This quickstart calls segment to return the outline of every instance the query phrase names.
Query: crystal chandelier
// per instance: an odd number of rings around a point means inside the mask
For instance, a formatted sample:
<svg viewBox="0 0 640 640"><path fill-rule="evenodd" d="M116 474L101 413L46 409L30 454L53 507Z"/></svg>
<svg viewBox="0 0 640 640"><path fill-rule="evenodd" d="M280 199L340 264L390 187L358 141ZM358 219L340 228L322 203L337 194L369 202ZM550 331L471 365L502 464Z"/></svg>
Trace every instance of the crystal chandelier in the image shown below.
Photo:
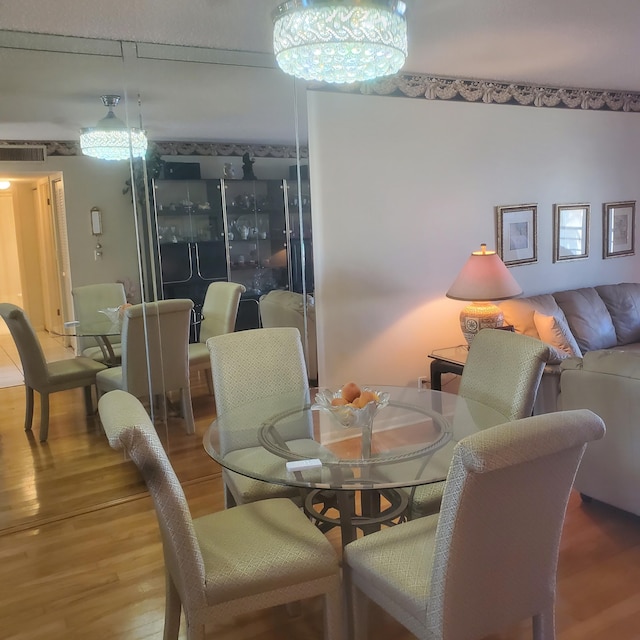
<svg viewBox="0 0 640 640"><path fill-rule="evenodd" d="M131 156L135 158L144 156L147 149L147 139L144 131L134 128L129 129L122 121L115 116L113 109L120 101L120 95L102 95L101 100L108 109L108 113L95 127L83 128L80 137L80 143L83 154L100 159L109 160L120 160L127 159Z"/></svg>
<svg viewBox="0 0 640 640"><path fill-rule="evenodd" d="M308 80L315 80L333 83L349 83L368 80L396 73L404 64L407 54L406 4L399 0L290 0L276 7L273 13L274 29L273 37L276 60L280 68L287 73Z"/></svg>

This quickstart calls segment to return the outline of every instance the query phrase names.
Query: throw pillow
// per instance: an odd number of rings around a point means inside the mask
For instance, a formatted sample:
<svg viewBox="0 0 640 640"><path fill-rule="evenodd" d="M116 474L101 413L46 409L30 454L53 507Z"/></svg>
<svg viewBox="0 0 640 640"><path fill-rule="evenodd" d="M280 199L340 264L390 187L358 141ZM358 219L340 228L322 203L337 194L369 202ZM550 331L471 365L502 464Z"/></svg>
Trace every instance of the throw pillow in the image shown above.
<svg viewBox="0 0 640 640"><path fill-rule="evenodd" d="M536 311L534 313L534 323L541 340L553 347L556 353L552 354L559 360L573 356L581 357L582 354L576 341L570 330L564 315L546 315Z"/></svg>

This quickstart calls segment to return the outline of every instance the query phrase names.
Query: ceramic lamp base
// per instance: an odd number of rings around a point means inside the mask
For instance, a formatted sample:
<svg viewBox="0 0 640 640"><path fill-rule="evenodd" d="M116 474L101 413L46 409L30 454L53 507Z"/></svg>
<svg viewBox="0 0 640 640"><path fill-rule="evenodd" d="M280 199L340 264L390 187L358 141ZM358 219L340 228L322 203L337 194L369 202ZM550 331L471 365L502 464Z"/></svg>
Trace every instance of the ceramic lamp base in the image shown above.
<svg viewBox="0 0 640 640"><path fill-rule="evenodd" d="M460 317L460 323L462 332L469 346L475 336L481 329L502 327L504 320L504 315L498 306L491 302L473 302L461 310Z"/></svg>

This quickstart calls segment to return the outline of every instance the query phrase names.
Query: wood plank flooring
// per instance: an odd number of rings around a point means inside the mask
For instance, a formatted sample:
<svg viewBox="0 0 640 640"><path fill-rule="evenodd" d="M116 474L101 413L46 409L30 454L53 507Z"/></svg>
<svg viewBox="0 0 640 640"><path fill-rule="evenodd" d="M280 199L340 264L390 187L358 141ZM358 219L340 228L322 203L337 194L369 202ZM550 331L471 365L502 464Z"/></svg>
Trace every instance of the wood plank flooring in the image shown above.
<svg viewBox="0 0 640 640"><path fill-rule="evenodd" d="M155 513L137 470L118 452L111 450L94 417L85 416L81 390L53 394L49 443L43 444L23 431L24 393L22 386L0 389L0 637L4 640L143 640L162 637L164 597L163 560ZM640 519L598 503L583 505L575 493L571 498L564 531L559 566L557 621L559 640L640 640ZM164 436L194 516L224 508L219 467L205 454L200 440L216 411L203 380L194 381L193 388L197 435L187 436L179 419L170 419ZM208 638L222 640L253 638L260 640L319 640L323 637L321 604L317 599L303 602L300 615L292 618L281 608L251 614L220 624L209 630ZM412 635L378 608L372 607L371 640L409 640ZM526 623L486 640L522 640L531 638L530 626ZM483 587L491 589L491 575ZM331 535L335 547L339 550L339 541Z"/></svg>

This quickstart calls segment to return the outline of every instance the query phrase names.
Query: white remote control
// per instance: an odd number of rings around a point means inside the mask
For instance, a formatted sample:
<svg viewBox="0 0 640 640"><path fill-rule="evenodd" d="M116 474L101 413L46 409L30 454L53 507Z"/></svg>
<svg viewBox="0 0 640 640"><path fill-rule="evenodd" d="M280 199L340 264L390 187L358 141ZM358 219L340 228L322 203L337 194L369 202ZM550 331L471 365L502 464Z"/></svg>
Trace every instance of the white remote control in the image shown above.
<svg viewBox="0 0 640 640"><path fill-rule="evenodd" d="M286 462L286 467L288 471L301 471L321 467L322 463L320 459L314 458L316 459L310 459L290 461Z"/></svg>

